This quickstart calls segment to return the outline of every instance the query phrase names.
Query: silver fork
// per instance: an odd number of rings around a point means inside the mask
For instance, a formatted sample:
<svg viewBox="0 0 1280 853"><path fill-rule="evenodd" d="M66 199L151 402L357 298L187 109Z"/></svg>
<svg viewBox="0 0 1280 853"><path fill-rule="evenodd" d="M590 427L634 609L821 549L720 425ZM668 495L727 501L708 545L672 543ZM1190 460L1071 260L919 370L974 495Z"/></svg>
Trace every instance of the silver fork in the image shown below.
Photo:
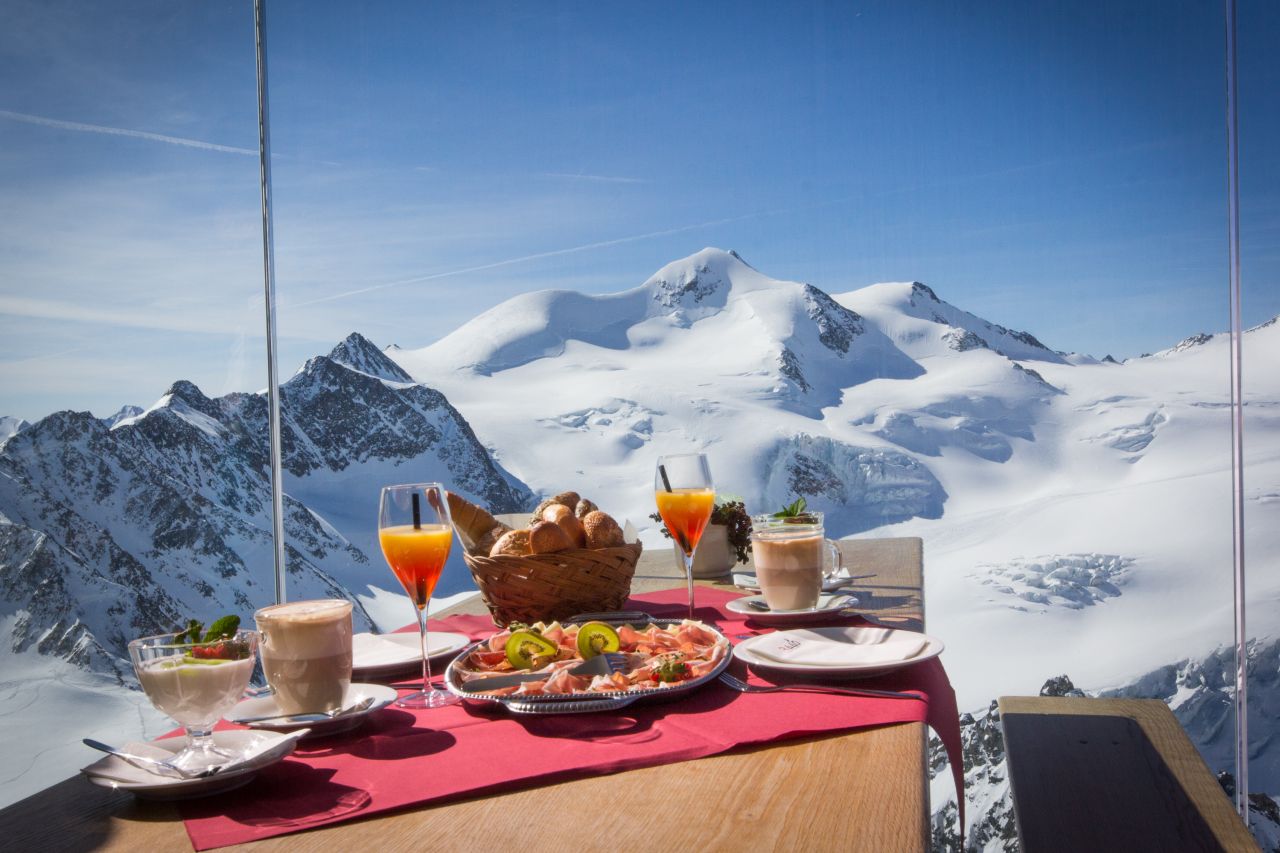
<svg viewBox="0 0 1280 853"><path fill-rule="evenodd" d="M474 678L461 685L461 691L468 693L481 693L518 685L523 682L541 680L551 677L550 673L540 671ZM569 675L586 676L609 675L624 669L627 661L627 655L620 653L601 653L568 669Z"/></svg>
<svg viewBox="0 0 1280 853"><path fill-rule="evenodd" d="M787 691L843 694L863 697L922 700L921 696L911 693L863 688L811 684L761 685L751 685L726 671L720 674L719 679L725 684L735 690L745 693L769 693Z"/></svg>

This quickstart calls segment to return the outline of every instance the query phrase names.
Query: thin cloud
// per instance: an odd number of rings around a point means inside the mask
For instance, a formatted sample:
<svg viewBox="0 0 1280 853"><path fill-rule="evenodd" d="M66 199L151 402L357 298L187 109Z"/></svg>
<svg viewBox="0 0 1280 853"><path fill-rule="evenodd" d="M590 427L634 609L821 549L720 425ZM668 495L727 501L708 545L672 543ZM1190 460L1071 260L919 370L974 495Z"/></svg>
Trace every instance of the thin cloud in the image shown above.
<svg viewBox="0 0 1280 853"><path fill-rule="evenodd" d="M254 156L258 155L258 150L224 145L186 138L142 131L61 120L4 110L0 110L0 118L42 126L75 131L127 137L217 152Z"/></svg>
<svg viewBox="0 0 1280 853"><path fill-rule="evenodd" d="M494 269L547 258L567 255L604 248L726 224L753 218L775 212L775 211L753 213L608 240L571 247L530 254L479 265L378 284L297 303L291 303L289 307L298 308L328 302L376 291Z"/></svg>
<svg viewBox="0 0 1280 853"><path fill-rule="evenodd" d="M631 184L644 184L649 182L643 179L630 177L597 175L592 174L576 173L541 172L536 174L541 177L576 180L604 183Z"/></svg>

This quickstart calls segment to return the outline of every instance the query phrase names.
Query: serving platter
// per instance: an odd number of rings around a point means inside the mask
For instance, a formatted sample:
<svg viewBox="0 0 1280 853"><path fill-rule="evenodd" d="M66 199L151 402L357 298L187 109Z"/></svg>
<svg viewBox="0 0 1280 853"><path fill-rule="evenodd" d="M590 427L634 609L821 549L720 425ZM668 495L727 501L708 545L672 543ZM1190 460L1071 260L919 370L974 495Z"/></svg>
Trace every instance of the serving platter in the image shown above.
<svg viewBox="0 0 1280 853"><path fill-rule="evenodd" d="M478 709L501 710L518 715L552 715L607 712L617 710L639 702L675 701L715 680L733 659L732 648L727 638L712 625L700 623L706 630L715 635L717 643L726 644L726 651L709 672L700 677L661 687L631 689L624 692L559 694L515 694L504 696L467 692L462 689L465 663L473 651L487 645L487 638L474 643L460 652L449 665L444 676L445 687L465 704ZM655 619L641 612L584 614L567 620L562 624L572 624L588 621L603 621L616 626L628 624L638 628L653 624L664 630L679 626L683 620Z"/></svg>

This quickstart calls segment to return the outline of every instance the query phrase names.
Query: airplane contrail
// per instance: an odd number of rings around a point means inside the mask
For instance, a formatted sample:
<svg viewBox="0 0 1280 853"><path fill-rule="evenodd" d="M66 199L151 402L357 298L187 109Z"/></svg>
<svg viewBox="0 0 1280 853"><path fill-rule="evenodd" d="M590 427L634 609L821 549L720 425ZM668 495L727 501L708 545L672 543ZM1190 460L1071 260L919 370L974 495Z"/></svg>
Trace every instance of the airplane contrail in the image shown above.
<svg viewBox="0 0 1280 853"><path fill-rule="evenodd" d="M776 211L765 211L752 213L608 240L525 255L474 266L444 271L370 286L296 303L291 303L290 307L302 307L332 301L375 291L493 269L530 261L571 254L695 230L767 215Z"/></svg>
<svg viewBox="0 0 1280 853"><path fill-rule="evenodd" d="M62 129L136 138L217 152L257 156L258 150L225 145L149 132L61 120L0 109L0 117L25 123Z"/></svg>

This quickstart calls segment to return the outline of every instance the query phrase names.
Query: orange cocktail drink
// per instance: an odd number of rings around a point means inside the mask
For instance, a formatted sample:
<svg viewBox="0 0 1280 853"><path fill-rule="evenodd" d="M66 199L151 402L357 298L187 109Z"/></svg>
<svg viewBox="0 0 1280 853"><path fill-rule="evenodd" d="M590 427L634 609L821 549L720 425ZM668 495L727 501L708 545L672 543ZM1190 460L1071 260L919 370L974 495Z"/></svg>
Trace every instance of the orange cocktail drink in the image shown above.
<svg viewBox="0 0 1280 853"><path fill-rule="evenodd" d="M677 488L670 491L663 490L655 492L657 508L669 532L687 556L691 555L696 547L712 513L715 497L715 490L699 488Z"/></svg>
<svg viewBox="0 0 1280 853"><path fill-rule="evenodd" d="M444 570L451 548L453 534L445 490L440 482L384 486L380 500L378 525L380 546L387 562L414 605L419 628L423 678L423 690L398 698L395 703L401 707L420 709L440 707L458 702L458 697L433 687L427 640L429 630L426 617L429 601Z"/></svg>
<svg viewBox="0 0 1280 853"><path fill-rule="evenodd" d="M420 609L426 606L440 577L450 552L452 540L452 527L441 524L424 524L416 528L411 524L380 528L379 533L380 543L385 559L415 605Z"/></svg>

